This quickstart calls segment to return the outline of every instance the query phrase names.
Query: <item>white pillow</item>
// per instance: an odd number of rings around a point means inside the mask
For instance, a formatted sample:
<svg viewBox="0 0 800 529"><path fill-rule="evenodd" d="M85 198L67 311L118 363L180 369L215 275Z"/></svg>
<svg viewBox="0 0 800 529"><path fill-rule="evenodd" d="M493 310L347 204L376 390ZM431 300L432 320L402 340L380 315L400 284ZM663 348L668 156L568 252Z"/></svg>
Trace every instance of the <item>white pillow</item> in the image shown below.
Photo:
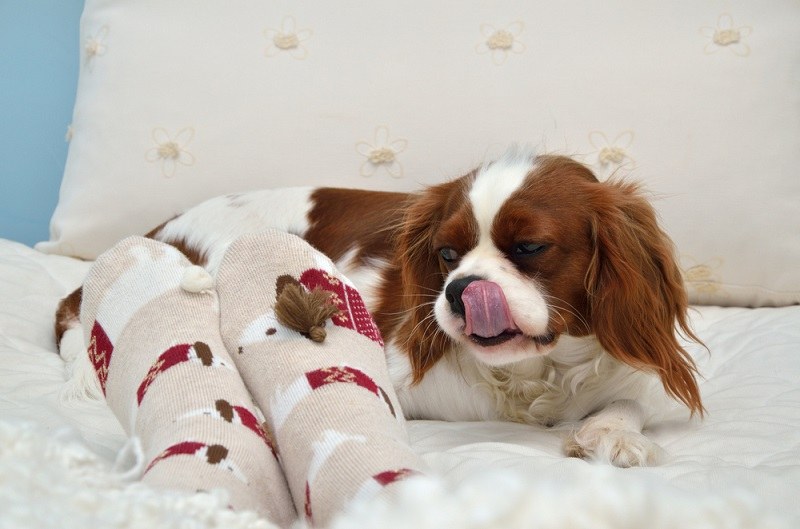
<svg viewBox="0 0 800 529"><path fill-rule="evenodd" d="M700 2L693 0L632 2L532 1L505 4L410 1L266 2L259 0L87 0L81 24L83 56L68 159L59 202L52 219L50 240L36 246L43 251L92 259L123 235L143 233L186 208L210 196L233 191L302 184L407 190L459 176L514 143L539 144L542 151L574 155L604 177L615 171L645 182L671 236L677 243L694 302L715 304L776 305L800 302L800 13L796 0L773 0L768 7L752 1Z"/></svg>

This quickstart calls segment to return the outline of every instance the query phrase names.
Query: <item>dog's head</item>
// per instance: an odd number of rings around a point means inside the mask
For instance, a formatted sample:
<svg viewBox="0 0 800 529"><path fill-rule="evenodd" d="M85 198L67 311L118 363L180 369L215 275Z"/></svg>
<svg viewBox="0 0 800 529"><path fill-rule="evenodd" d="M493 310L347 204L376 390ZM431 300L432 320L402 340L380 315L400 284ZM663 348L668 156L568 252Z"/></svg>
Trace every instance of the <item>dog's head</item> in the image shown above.
<svg viewBox="0 0 800 529"><path fill-rule="evenodd" d="M636 368L657 372L667 392L685 403L692 411L702 411L693 362L675 337L676 324L686 337L694 338L686 317L687 299L670 240L658 226L655 213L635 184L598 181L588 168L568 158L511 153L455 181L429 188L410 205L399 240L405 297L415 306L402 331L408 340L415 378L419 380L453 343L470 352L478 362L498 366L549 353L562 335L583 336L593 334L608 353Z"/></svg>

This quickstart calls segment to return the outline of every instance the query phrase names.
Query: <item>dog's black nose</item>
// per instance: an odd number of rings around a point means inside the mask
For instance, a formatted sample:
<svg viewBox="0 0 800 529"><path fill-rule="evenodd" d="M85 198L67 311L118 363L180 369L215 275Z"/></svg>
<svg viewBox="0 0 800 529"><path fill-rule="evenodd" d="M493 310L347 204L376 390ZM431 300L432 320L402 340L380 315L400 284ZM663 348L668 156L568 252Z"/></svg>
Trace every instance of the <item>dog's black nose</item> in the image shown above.
<svg viewBox="0 0 800 529"><path fill-rule="evenodd" d="M481 280L482 278L474 275L470 275L463 278L457 279L449 283L445 289L445 295L446 299L450 305L451 311L455 314L464 317L465 315L465 310L462 299L462 293L469 284L477 280Z"/></svg>

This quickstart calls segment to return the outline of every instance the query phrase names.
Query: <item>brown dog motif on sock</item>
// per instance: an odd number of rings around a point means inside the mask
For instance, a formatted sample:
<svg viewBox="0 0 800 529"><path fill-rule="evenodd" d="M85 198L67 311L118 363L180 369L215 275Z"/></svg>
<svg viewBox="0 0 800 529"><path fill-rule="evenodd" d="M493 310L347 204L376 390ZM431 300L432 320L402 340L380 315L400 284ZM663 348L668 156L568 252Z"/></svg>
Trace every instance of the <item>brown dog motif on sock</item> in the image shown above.
<svg viewBox="0 0 800 529"><path fill-rule="evenodd" d="M137 390L137 400L140 405L149 387L161 373L183 362L196 361L207 367L221 367L233 370L233 366L229 365L213 355L210 348L206 343L198 341L192 344L179 344L169 348L162 354L158 358L153 364Z"/></svg>
<svg viewBox="0 0 800 529"><path fill-rule="evenodd" d="M156 457L147 467L144 472L145 475L157 464L166 459L177 456L186 455L202 458L210 465L215 465L222 469L228 470L242 483L247 484L248 480L239 468L233 461L229 459L229 449L220 444L207 444L202 442L190 441L185 441L169 447Z"/></svg>
<svg viewBox="0 0 800 529"><path fill-rule="evenodd" d="M234 405L224 399L217 399L214 403L213 408L203 408L191 411L183 415L180 419L185 419L202 415L217 418L231 424L237 424L243 426L259 437L267 446L275 458L278 459L278 452L272 436L263 422L258 419L254 413L244 406Z"/></svg>

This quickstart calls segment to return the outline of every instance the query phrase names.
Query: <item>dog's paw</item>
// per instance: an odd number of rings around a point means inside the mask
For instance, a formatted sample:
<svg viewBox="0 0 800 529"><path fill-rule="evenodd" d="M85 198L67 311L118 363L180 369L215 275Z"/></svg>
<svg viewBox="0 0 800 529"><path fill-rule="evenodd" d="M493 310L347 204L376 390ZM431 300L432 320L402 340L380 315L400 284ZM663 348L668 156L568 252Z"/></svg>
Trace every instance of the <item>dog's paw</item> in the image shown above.
<svg viewBox="0 0 800 529"><path fill-rule="evenodd" d="M651 466L657 465L664 458L664 450L640 432L616 429L589 419L581 428L568 436L564 445L565 453L571 457L577 457L611 464L618 467Z"/></svg>

